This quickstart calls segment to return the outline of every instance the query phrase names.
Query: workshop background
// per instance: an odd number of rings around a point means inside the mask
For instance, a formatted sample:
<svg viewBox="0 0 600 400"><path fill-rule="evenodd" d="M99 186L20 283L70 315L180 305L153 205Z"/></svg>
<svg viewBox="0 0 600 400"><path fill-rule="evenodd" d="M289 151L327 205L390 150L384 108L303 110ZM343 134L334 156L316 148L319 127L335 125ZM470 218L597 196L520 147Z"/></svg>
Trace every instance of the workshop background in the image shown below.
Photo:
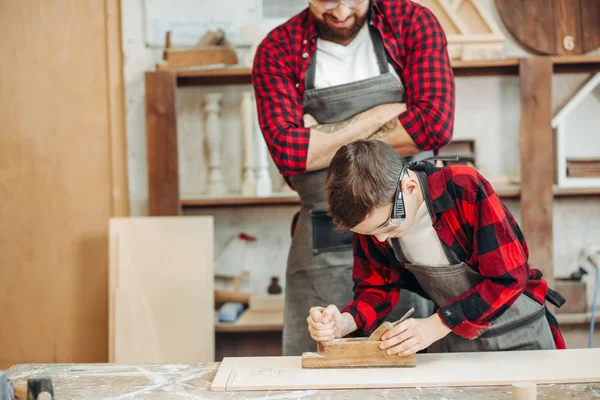
<svg viewBox="0 0 600 400"><path fill-rule="evenodd" d="M286 263L292 217L298 209L298 198L283 182L269 157L257 127L249 68L255 46L268 31L306 6L306 0L222 0L215 2L192 0L49 0L45 2L5 0L0 2L0 227L0 369L27 362L130 362L219 361L225 356L280 355ZM458 154L487 176L525 231L533 262L569 301L557 314L569 348L600 346L600 334L589 338L600 259L600 15L598 2L581 0L574 8L548 7L548 22L531 35L511 23L493 0L419 0L434 9L451 41L456 80L455 138L443 153ZM520 35L531 41L537 52L516 39Z"/></svg>

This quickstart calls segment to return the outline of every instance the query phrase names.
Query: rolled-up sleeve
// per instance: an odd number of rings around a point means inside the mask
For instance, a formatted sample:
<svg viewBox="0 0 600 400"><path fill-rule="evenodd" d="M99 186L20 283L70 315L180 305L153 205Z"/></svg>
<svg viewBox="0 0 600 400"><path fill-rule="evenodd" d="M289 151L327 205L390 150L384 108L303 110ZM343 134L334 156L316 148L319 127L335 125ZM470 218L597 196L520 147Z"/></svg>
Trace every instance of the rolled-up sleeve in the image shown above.
<svg viewBox="0 0 600 400"><path fill-rule="evenodd" d="M400 122L418 147L424 150L435 150L439 149L451 141L453 132L455 100L455 87L453 74L447 50L447 41L442 28L435 16L426 8L418 6L413 15L405 37L407 50L405 67L402 72L402 78L406 87L407 97L407 110L399 115Z"/></svg>
<svg viewBox="0 0 600 400"><path fill-rule="evenodd" d="M259 124L264 138L270 153L281 174L285 176L295 175L305 172L310 133L310 129L303 127L302 98L296 85L293 72L290 63L292 58L284 46L272 39L266 39L257 49L252 72L252 82L255 93Z"/></svg>

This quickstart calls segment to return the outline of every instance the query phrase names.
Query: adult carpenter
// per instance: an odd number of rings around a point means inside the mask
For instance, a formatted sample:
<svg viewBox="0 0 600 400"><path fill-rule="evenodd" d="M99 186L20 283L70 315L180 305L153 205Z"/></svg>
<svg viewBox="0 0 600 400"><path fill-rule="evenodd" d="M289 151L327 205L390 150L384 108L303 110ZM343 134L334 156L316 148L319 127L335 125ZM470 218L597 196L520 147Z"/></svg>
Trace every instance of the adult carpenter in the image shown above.
<svg viewBox="0 0 600 400"><path fill-rule="evenodd" d="M324 303L343 306L351 299L353 282L351 277L353 237L352 232L336 233L327 210L325 180L330 160L341 146L359 139L380 140L392 146L397 153L411 159L420 159L432 154L452 139L455 87L447 50L446 38L440 24L429 10L409 0L310 0L307 8L270 32L257 48L252 75L260 126L271 155L280 172L301 197L301 207L292 224L292 242L288 257L283 348L283 355L298 355L316 347L306 329L306 314L310 308ZM395 313L400 315L410 307L416 307L416 316L425 317L433 313L433 303L414 293L405 292Z"/></svg>

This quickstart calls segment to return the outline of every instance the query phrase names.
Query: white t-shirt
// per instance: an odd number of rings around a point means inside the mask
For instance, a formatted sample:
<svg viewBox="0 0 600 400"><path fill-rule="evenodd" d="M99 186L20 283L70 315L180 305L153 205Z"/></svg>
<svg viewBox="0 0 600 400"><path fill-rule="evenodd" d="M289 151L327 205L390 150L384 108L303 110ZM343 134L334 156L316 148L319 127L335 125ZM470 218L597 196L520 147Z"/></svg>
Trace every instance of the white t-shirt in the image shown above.
<svg viewBox="0 0 600 400"><path fill-rule="evenodd" d="M349 44L345 46L329 41L317 39L316 55L317 59L315 74L315 88L323 88L340 85L373 77L380 75L378 64L368 25L366 22L355 38ZM389 70L399 81L398 76L392 66L388 62Z"/></svg>
<svg viewBox="0 0 600 400"><path fill-rule="evenodd" d="M425 200L417 212L414 225L410 232L403 237L399 239L404 254L411 263L432 266L445 266L450 265L441 244L437 234L432 224L432 220L429 214Z"/></svg>

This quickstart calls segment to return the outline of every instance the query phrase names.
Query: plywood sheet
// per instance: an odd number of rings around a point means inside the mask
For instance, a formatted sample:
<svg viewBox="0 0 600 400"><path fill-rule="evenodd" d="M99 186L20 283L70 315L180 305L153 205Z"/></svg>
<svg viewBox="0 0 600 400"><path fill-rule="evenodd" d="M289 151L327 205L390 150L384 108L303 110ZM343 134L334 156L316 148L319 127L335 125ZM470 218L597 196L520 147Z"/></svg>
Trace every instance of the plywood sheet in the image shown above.
<svg viewBox="0 0 600 400"><path fill-rule="evenodd" d="M336 369L302 369L300 357L224 358L211 387L215 391L322 389L383 388L399 388L445 386L472 386L509 385L520 382L551 383L587 383L600 381L600 348L589 349L466 353L418 354L416 368L398 369L376 368Z"/></svg>
<svg viewBox="0 0 600 400"><path fill-rule="evenodd" d="M113 88L123 78L106 69L121 50L120 41L114 46L112 31L119 12L119 2L111 0L0 1L0 122L0 271L0 370L25 362L107 362L108 281L107 222L111 215L111 152L114 143L124 131L113 131L113 123L125 113L112 103Z"/></svg>
<svg viewBox="0 0 600 400"><path fill-rule="evenodd" d="M185 217L159 217L115 218L110 220L110 360L117 363L176 363L209 362L214 361L213 238L213 218L209 216Z"/></svg>

